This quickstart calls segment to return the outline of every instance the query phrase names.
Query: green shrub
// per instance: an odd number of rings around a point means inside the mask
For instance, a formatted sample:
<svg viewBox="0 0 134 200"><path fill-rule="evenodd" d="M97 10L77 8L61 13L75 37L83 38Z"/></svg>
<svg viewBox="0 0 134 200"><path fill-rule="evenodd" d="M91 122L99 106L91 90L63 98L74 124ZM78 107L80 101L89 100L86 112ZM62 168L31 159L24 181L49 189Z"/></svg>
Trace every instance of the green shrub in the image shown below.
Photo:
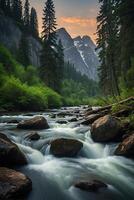
<svg viewBox="0 0 134 200"><path fill-rule="evenodd" d="M50 89L46 87L42 86L28 86L27 84L23 83L18 79L12 76L8 76L6 77L5 78L4 83L0 90L0 95L1 99L0 103L3 108L17 110L29 110L36 111L43 110L46 108L47 108L52 105L56 107L61 105L61 99L59 95ZM51 102L49 102L50 100L51 98Z"/></svg>

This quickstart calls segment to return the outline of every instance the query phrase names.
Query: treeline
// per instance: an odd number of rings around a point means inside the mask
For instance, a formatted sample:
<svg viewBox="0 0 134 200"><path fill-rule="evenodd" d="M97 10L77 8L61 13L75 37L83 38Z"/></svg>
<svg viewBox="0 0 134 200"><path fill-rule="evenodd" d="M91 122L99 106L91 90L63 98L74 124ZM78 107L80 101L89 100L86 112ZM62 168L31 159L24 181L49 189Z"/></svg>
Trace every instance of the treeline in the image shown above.
<svg viewBox="0 0 134 200"><path fill-rule="evenodd" d="M31 9L30 6L29 0L25 0L24 5L24 7L23 8L22 0L0 0L0 12L2 12L7 16L13 18L14 20L21 29L22 30L23 30L25 34L30 34L37 38L39 37L38 25L38 21L36 9L32 7Z"/></svg>
<svg viewBox="0 0 134 200"><path fill-rule="evenodd" d="M62 82L62 88L61 93L65 100L65 104L68 105L74 105L87 104L90 102L90 98L93 97L95 98L97 94L98 96L99 94L98 83L92 80L89 80L85 75L81 75L81 73L76 71L73 65L68 62L65 62L64 67L63 76L64 78Z"/></svg>
<svg viewBox="0 0 134 200"><path fill-rule="evenodd" d="M99 0L100 6L100 11L97 20L98 24L97 31L98 36L97 43L99 51L99 56L101 64L98 71L99 72L100 84L101 89L104 95L110 95L115 96L120 95L123 89L131 95L134 91L134 33L134 1L128 0Z"/></svg>

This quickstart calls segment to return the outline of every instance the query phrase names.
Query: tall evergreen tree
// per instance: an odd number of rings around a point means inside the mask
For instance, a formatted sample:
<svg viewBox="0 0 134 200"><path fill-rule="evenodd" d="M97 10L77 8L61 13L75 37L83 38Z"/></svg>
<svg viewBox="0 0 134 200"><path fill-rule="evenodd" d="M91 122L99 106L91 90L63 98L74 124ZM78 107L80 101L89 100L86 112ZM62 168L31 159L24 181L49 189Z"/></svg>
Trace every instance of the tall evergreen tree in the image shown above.
<svg viewBox="0 0 134 200"><path fill-rule="evenodd" d="M26 67L29 65L30 65L29 52L29 46L27 38L25 34L23 34L20 41L18 52L17 59L20 63Z"/></svg>
<svg viewBox="0 0 134 200"><path fill-rule="evenodd" d="M23 18L25 30L26 33L29 33L30 25L30 10L29 6L30 8L29 0L26 0L24 6L24 14Z"/></svg>
<svg viewBox="0 0 134 200"><path fill-rule="evenodd" d="M63 79L64 65L64 50L61 40L58 41L57 50L57 61L56 76L56 82L55 84L57 88L56 87L56 92L57 90L60 94L60 91Z"/></svg>
<svg viewBox="0 0 134 200"><path fill-rule="evenodd" d="M128 70L132 67L133 63L134 53L134 16L134 1L128 0L120 0L118 4L118 12L120 20L120 41L120 62L121 70L122 74L121 74L123 78L126 83L126 85L129 80L127 80L127 76L126 75Z"/></svg>
<svg viewBox="0 0 134 200"><path fill-rule="evenodd" d="M35 9L33 8L31 8L30 21L30 31L34 37L39 37L38 24L37 14Z"/></svg>
<svg viewBox="0 0 134 200"><path fill-rule="evenodd" d="M22 23L22 4L21 0L12 0L12 15L15 21L19 23Z"/></svg>
<svg viewBox="0 0 134 200"><path fill-rule="evenodd" d="M115 5L115 0L98 0L101 4L99 16L97 17L98 25L97 34L98 32L98 38L97 43L100 50L99 55L101 63L99 70L100 84L101 82L102 89L105 94L118 95L119 93L118 83L117 74L117 65L116 58L117 60L116 53L117 55L116 48L117 50L116 45L118 41L118 25L115 10L116 3Z"/></svg>
<svg viewBox="0 0 134 200"><path fill-rule="evenodd" d="M6 7L8 17L9 16L11 16L11 0L7 0Z"/></svg>
<svg viewBox="0 0 134 200"><path fill-rule="evenodd" d="M45 4L45 6L43 10L43 29L42 33L43 49L41 53L41 62L40 73L41 77L48 86L54 88L52 89L57 90L58 81L57 72L58 68L57 70L57 39L55 29L56 31L56 24L55 9L54 4L52 0L47 0Z"/></svg>

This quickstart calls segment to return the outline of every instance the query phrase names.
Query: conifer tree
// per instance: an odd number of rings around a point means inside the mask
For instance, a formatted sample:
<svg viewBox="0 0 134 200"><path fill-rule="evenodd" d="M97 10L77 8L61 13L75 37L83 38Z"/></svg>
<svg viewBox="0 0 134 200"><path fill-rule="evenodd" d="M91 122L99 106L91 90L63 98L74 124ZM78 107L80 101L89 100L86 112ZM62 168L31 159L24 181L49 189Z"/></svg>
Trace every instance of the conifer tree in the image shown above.
<svg viewBox="0 0 134 200"><path fill-rule="evenodd" d="M29 6L30 8L29 0L26 0L24 6L24 14L23 18L24 28L26 33L29 33L30 29L29 31L30 27L30 11L28 10L30 10Z"/></svg>
<svg viewBox="0 0 134 200"><path fill-rule="evenodd" d="M22 4L21 0L12 0L12 15L15 21L19 23L22 23Z"/></svg>
<svg viewBox="0 0 134 200"><path fill-rule="evenodd" d="M134 50L134 13L134 1L126 0L120 0L118 4L118 12L120 20L120 35L119 39L120 43L120 64L121 74L123 78L127 85L127 82L129 82L126 75L128 70L133 66Z"/></svg>
<svg viewBox="0 0 134 200"><path fill-rule="evenodd" d="M60 93L62 82L63 78L64 64L64 50L61 40L58 41L57 50L57 62L56 75L57 79L56 77L56 82L55 84L57 88L56 87L56 91L58 91Z"/></svg>
<svg viewBox="0 0 134 200"><path fill-rule="evenodd" d="M29 52L29 46L27 38L25 34L23 34L20 41L18 52L17 59L23 66L28 67L26 66L30 65Z"/></svg>
<svg viewBox="0 0 134 200"><path fill-rule="evenodd" d="M38 24L37 14L35 9L33 8L31 8L30 21L30 30L31 34L35 37L39 37Z"/></svg>
<svg viewBox="0 0 134 200"><path fill-rule="evenodd" d="M116 56L117 52L116 53L117 48L118 38L118 25L115 10L115 0L98 0L101 4L99 16L97 17L98 25L97 31L98 35L98 39L97 41L98 47L100 50L99 55L101 63L99 70L100 84L101 82L102 89L105 94L118 95L119 95L118 81L117 74L118 69L117 68Z"/></svg>
<svg viewBox="0 0 134 200"><path fill-rule="evenodd" d="M41 53L41 62L40 73L41 77L47 85L55 90L57 90L57 83L58 79L57 74L57 45L56 41L57 39L55 29L56 31L56 24L55 9L54 4L52 0L47 0L45 4L45 6L43 10L43 29L42 33L43 49Z"/></svg>
<svg viewBox="0 0 134 200"><path fill-rule="evenodd" d="M8 17L9 16L11 16L11 0L7 0L6 7Z"/></svg>

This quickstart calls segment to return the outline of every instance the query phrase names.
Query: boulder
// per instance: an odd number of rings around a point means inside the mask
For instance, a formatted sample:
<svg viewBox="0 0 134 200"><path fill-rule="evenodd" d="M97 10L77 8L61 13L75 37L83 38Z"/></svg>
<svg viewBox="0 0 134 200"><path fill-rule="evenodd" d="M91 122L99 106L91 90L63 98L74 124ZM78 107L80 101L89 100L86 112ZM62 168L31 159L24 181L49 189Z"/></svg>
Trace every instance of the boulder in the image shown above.
<svg viewBox="0 0 134 200"><path fill-rule="evenodd" d="M18 120L14 119L11 120L6 123L11 124L18 124L20 122Z"/></svg>
<svg viewBox="0 0 134 200"><path fill-rule="evenodd" d="M72 122L77 122L78 121L77 118L73 117L75 118L71 118L70 120L67 121Z"/></svg>
<svg viewBox="0 0 134 200"><path fill-rule="evenodd" d="M129 158L133 158L134 160L134 133L131 135L130 135L124 139L122 143L121 142L115 151L115 155L120 156L124 156Z"/></svg>
<svg viewBox="0 0 134 200"><path fill-rule="evenodd" d="M100 114L91 114L93 115L89 115L86 119L83 120L81 124L84 125L90 125L91 124L99 118L103 116Z"/></svg>
<svg viewBox="0 0 134 200"><path fill-rule="evenodd" d="M49 127L49 126L46 119L44 117L40 116L35 116L37 117L34 117L28 120L24 120L20 122L17 126L17 128L22 129L35 129L39 130L44 129L48 129Z"/></svg>
<svg viewBox="0 0 134 200"><path fill-rule="evenodd" d="M33 131L33 132L28 133L25 138L30 140L35 141L40 139L40 135L36 132Z"/></svg>
<svg viewBox="0 0 134 200"><path fill-rule="evenodd" d="M69 123L65 120L59 120L57 121L55 122L57 123L62 124L66 124Z"/></svg>
<svg viewBox="0 0 134 200"><path fill-rule="evenodd" d="M72 139L68 139L60 138L58 139L57 139L51 142L50 151L54 156L59 157L75 157L81 149L83 146L83 145L80 141Z"/></svg>
<svg viewBox="0 0 134 200"><path fill-rule="evenodd" d="M24 155L20 150L17 145L12 142L11 141L7 136L1 133L0 134L0 166L8 166L23 165L27 164L27 161Z"/></svg>
<svg viewBox="0 0 134 200"><path fill-rule="evenodd" d="M83 190L90 192L98 192L99 189L103 188L107 188L107 185L104 183L98 180L94 180L90 182L80 182L75 184L75 187L80 189Z"/></svg>
<svg viewBox="0 0 134 200"><path fill-rule="evenodd" d="M94 141L97 142L111 142L119 139L120 137L121 139L121 122L116 118L109 115L107 115L105 116L100 118L93 123L91 129L91 135Z"/></svg>
<svg viewBox="0 0 134 200"><path fill-rule="evenodd" d="M32 183L30 179L23 174L19 172L15 171L11 169L0 167L0 199L3 200L18 200L24 198L32 189Z"/></svg>

